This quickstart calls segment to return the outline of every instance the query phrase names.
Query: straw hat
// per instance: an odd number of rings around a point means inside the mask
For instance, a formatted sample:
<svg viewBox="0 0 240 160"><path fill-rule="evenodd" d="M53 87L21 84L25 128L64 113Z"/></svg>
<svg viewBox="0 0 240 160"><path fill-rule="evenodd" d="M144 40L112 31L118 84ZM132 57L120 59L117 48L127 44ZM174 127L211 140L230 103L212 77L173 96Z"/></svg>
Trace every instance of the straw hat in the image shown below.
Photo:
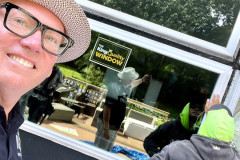
<svg viewBox="0 0 240 160"><path fill-rule="evenodd" d="M70 48L62 55L58 58L57 63L66 62L73 60L79 57L85 52L89 45L91 38L91 32L90 27L85 14L79 5L73 0L30 0L41 5L50 10L61 20L65 27L66 33L69 36L75 41L74 45Z"/></svg>
<svg viewBox="0 0 240 160"><path fill-rule="evenodd" d="M127 67L123 69L123 71L118 73L117 75L120 79L127 80L134 80L138 78L139 76L139 75L135 70L135 69L131 67Z"/></svg>

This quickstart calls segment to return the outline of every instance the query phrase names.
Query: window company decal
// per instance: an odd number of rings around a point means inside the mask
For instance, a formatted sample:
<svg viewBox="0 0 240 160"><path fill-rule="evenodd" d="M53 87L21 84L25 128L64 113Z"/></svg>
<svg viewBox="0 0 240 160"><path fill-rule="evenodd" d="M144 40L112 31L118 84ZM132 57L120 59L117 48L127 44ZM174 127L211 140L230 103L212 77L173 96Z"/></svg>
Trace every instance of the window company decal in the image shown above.
<svg viewBox="0 0 240 160"><path fill-rule="evenodd" d="M125 67L127 63L129 57L131 53L132 49L129 48L116 43L106 39L99 37L96 42L93 51L89 60L100 65L107 67L116 71L121 72Z"/></svg>

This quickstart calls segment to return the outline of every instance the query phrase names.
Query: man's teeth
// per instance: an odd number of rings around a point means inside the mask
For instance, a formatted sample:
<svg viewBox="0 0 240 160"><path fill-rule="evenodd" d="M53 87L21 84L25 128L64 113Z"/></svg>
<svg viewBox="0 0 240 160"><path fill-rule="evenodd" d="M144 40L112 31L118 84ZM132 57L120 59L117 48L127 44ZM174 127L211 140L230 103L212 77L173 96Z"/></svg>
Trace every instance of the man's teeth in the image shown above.
<svg viewBox="0 0 240 160"><path fill-rule="evenodd" d="M24 66L29 68L33 68L34 66L32 63L21 58L14 56L10 55L9 57L16 61Z"/></svg>

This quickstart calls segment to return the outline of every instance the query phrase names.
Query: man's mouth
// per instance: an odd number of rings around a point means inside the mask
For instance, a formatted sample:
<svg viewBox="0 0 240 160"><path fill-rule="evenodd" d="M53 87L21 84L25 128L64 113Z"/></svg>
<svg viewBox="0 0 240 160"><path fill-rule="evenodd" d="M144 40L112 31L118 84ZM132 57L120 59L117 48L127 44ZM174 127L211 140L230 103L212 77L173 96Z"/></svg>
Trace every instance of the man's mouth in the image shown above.
<svg viewBox="0 0 240 160"><path fill-rule="evenodd" d="M14 56L15 55L9 55L9 57L20 64L21 64L26 67L33 69L34 68L34 64L33 64L30 62L22 58Z"/></svg>

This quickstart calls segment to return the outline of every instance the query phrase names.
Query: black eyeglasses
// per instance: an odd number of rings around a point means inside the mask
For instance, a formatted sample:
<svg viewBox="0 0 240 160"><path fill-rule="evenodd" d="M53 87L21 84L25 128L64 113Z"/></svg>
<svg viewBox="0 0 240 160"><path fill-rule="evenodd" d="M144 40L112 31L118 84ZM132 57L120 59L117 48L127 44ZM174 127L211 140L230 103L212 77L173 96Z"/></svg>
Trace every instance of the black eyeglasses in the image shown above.
<svg viewBox="0 0 240 160"><path fill-rule="evenodd" d="M0 7L5 7L6 9L3 24L5 28L16 35L24 38L29 36L36 32L39 28L40 29L42 30L41 39L41 44L43 49L48 52L56 56L59 56L63 54L69 48L73 46L74 42L70 37L63 33L48 26L43 24L36 18L28 12L20 7L16 5L9 2L5 2L7 3L0 4Z"/></svg>

